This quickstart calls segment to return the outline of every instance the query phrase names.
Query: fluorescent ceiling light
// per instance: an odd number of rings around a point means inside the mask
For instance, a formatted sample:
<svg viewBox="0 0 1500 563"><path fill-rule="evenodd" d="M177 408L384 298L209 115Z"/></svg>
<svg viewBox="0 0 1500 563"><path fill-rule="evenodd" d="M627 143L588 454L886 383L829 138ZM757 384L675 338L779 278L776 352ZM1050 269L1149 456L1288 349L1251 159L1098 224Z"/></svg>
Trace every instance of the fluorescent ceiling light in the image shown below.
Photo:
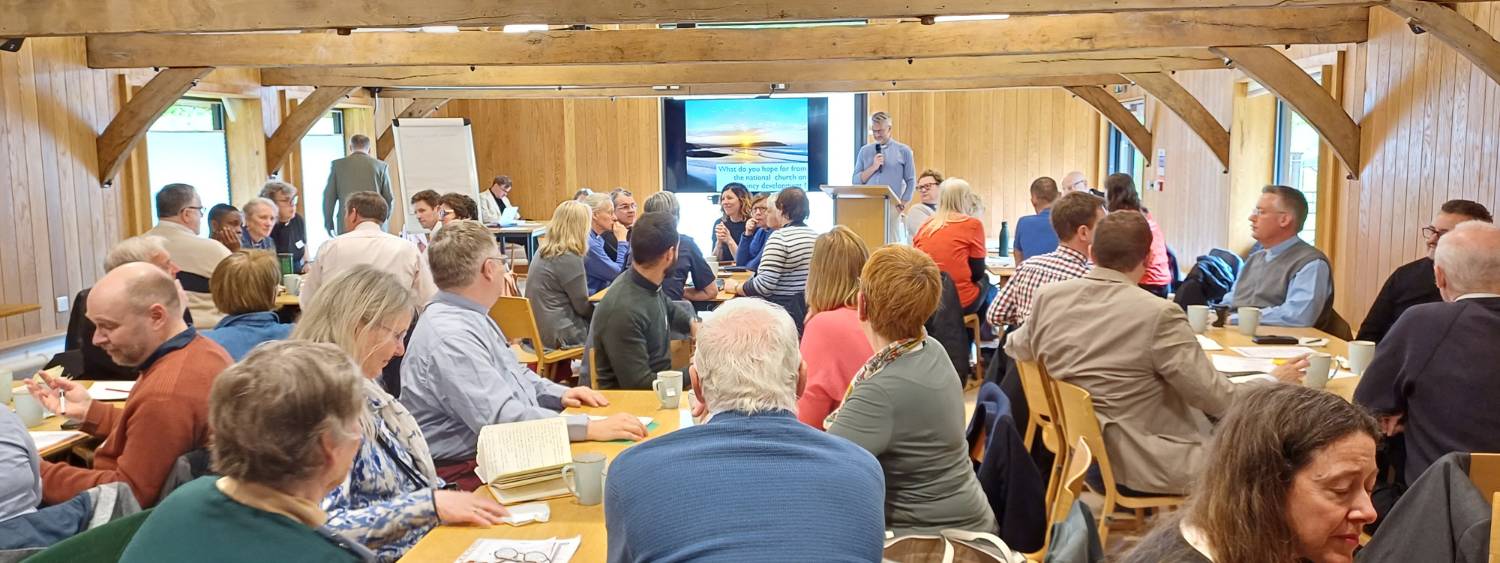
<svg viewBox="0 0 1500 563"><path fill-rule="evenodd" d="M547 24L508 24L503 26L503 32L510 33L521 33L537 31L547 31L549 28Z"/></svg>
<svg viewBox="0 0 1500 563"><path fill-rule="evenodd" d="M983 15L949 16L937 16L934 21L940 23L945 22L968 21L1003 20L1010 18L1009 14L985 14Z"/></svg>
<svg viewBox="0 0 1500 563"><path fill-rule="evenodd" d="M428 33L458 33L459 29L458 26L422 26L420 31Z"/></svg>

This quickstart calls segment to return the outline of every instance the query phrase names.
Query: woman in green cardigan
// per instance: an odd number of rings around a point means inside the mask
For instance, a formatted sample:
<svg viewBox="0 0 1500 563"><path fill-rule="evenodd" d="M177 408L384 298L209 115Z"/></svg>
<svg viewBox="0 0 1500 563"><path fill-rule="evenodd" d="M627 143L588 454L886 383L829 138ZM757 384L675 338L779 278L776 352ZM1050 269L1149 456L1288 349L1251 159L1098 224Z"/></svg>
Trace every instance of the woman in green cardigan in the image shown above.
<svg viewBox="0 0 1500 563"><path fill-rule="evenodd" d="M360 442L359 418L363 412L361 382L351 358L334 345L295 341L265 343L216 378L210 396L209 421L213 436L211 448L213 468L220 476L199 478L174 492L154 509L124 552L121 562L194 561L239 562L360 562L374 559L368 550L322 529L327 518L319 503L346 478Z"/></svg>

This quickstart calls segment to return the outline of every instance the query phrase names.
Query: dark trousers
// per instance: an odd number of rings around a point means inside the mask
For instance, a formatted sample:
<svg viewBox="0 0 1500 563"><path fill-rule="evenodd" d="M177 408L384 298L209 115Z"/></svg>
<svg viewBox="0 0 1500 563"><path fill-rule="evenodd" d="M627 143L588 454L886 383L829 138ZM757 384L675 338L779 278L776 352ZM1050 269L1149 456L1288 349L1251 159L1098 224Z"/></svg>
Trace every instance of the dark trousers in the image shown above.
<svg viewBox="0 0 1500 563"><path fill-rule="evenodd" d="M1164 285L1139 284L1139 287L1153 294L1165 299L1169 297L1169 285Z"/></svg>
<svg viewBox="0 0 1500 563"><path fill-rule="evenodd" d="M476 474L477 463L474 459L464 461L435 461L435 473L446 482L464 491L474 491L485 484Z"/></svg>

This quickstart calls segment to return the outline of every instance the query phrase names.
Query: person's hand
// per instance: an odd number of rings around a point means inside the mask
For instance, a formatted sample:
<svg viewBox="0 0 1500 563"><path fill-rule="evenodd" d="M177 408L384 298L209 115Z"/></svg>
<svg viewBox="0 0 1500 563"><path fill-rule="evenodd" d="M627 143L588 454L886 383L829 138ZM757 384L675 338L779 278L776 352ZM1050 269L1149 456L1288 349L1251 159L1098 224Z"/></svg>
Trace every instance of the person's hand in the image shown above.
<svg viewBox="0 0 1500 563"><path fill-rule="evenodd" d="M76 382L64 378L52 377L42 372L37 373L46 381L45 385L37 383L34 378L28 378L26 382L27 390L48 411L59 414L73 420L83 420L92 402L92 398L84 386Z"/></svg>
<svg viewBox="0 0 1500 563"><path fill-rule="evenodd" d="M758 222L755 217L751 216L746 222L745 233L752 233L759 227Z"/></svg>
<svg viewBox="0 0 1500 563"><path fill-rule="evenodd" d="M566 391L562 398L563 407L574 408L582 406L597 407L608 406L609 402L602 394L595 390L585 387L572 387Z"/></svg>
<svg viewBox="0 0 1500 563"><path fill-rule="evenodd" d="M618 413L601 420L591 420L587 427L587 439L591 441L609 441L623 439L638 441L644 438L647 433L647 429L636 416L626 413Z"/></svg>
<svg viewBox="0 0 1500 563"><path fill-rule="evenodd" d="M472 525L485 527L500 524L502 518L509 515L508 509L493 500L470 492L443 490L436 490L434 494L434 503L441 523L451 525Z"/></svg>
<svg viewBox="0 0 1500 563"><path fill-rule="evenodd" d="M1392 436L1404 432L1404 416L1399 414L1394 415L1387 415L1379 417L1378 422L1384 436Z"/></svg>
<svg viewBox="0 0 1500 563"><path fill-rule="evenodd" d="M1296 384L1300 384L1302 380L1309 363L1307 354L1302 356L1274 368L1270 374L1274 378L1284 383Z"/></svg>
<svg viewBox="0 0 1500 563"><path fill-rule="evenodd" d="M212 233L212 238L222 244L229 250L233 252L240 250L241 246L240 236L238 232L229 227L222 227Z"/></svg>
<svg viewBox="0 0 1500 563"><path fill-rule="evenodd" d="M877 153L874 158L871 166L870 170L874 171L878 171L885 163L885 155L882 153Z"/></svg>
<svg viewBox="0 0 1500 563"><path fill-rule="evenodd" d="M628 234L628 229L621 223L617 221L613 226L613 231L618 241L623 241L627 240Z"/></svg>
<svg viewBox="0 0 1500 563"><path fill-rule="evenodd" d="M741 284L738 280L731 278L724 280L723 291L732 294L738 295Z"/></svg>
<svg viewBox="0 0 1500 563"><path fill-rule="evenodd" d="M715 227L716 237L719 242L728 243L729 241L729 230L721 223Z"/></svg>

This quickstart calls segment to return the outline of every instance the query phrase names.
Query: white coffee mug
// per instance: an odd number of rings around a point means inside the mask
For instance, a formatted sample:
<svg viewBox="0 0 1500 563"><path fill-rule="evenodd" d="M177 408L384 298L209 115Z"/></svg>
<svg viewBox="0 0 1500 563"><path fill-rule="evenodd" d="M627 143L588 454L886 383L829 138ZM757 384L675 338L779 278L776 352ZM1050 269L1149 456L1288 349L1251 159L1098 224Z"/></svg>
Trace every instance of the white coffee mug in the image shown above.
<svg viewBox="0 0 1500 563"><path fill-rule="evenodd" d="M46 417L46 412L41 403L33 396L28 392L21 391L17 393L14 398L17 416L18 415L25 426L29 428L39 425Z"/></svg>
<svg viewBox="0 0 1500 563"><path fill-rule="evenodd" d="M1368 368L1375 354L1376 344L1370 341L1352 341L1348 343L1348 358L1350 370L1357 375L1363 375L1364 371Z"/></svg>
<svg viewBox="0 0 1500 563"><path fill-rule="evenodd" d="M1199 334L1205 334L1209 323L1210 308L1205 305L1189 305L1187 308L1187 316L1190 326L1194 333Z"/></svg>
<svg viewBox="0 0 1500 563"><path fill-rule="evenodd" d="M578 504L590 506L600 504L602 500L605 464L606 458L604 454L595 452L579 453L571 463L563 467L561 475L569 490L577 498Z"/></svg>
<svg viewBox="0 0 1500 563"><path fill-rule="evenodd" d="M1240 307L1237 311L1238 316L1237 321L1241 334L1248 336L1255 336L1260 323L1261 315L1261 309L1253 307Z"/></svg>
<svg viewBox="0 0 1500 563"><path fill-rule="evenodd" d="M658 373L656 378L652 383L652 387L658 396L662 409L676 409L680 407L682 384L682 371L663 371Z"/></svg>
<svg viewBox="0 0 1500 563"><path fill-rule="evenodd" d="M282 284L290 295L295 296L299 296L300 292L301 276L298 274L287 274L283 276Z"/></svg>
<svg viewBox="0 0 1500 563"><path fill-rule="evenodd" d="M1310 388L1317 389L1321 389L1325 388L1329 380L1332 367L1332 356L1325 353L1313 353L1308 358L1309 365L1306 369L1304 380L1304 385Z"/></svg>

